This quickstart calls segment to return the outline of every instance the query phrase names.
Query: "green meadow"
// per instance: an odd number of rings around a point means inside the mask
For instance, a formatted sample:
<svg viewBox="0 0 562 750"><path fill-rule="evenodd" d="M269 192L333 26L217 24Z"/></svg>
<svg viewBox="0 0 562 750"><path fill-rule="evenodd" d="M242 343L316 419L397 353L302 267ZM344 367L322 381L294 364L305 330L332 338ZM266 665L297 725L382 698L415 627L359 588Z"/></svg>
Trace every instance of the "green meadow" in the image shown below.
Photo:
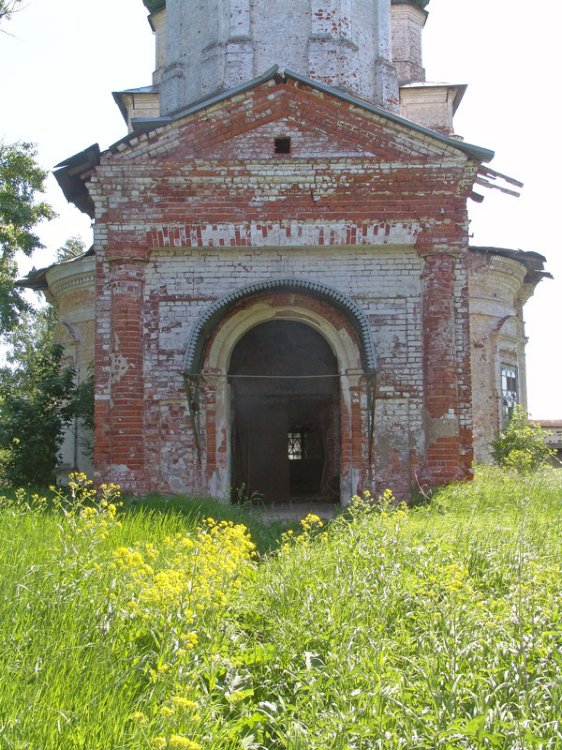
<svg viewBox="0 0 562 750"><path fill-rule="evenodd" d="M65 496L13 492L0 499L0 750L138 750L151 748L304 750L508 748L562 748L562 473L547 469L525 478L495 469L480 469L474 482L438 490L426 506L409 509L395 505L389 492L379 503L357 498L349 510L325 526L313 515L291 530L265 524L258 513L201 500L123 502L114 486L96 495L90 486L78 481Z"/></svg>

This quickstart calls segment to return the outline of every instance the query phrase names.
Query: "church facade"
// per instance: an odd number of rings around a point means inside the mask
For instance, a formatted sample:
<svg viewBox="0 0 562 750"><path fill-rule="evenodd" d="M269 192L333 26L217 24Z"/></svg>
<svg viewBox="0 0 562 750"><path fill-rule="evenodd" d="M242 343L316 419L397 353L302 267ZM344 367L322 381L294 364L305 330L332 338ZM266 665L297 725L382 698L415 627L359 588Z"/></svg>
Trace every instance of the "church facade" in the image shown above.
<svg viewBox="0 0 562 750"><path fill-rule="evenodd" d="M525 403L523 306L544 273L542 256L531 252L469 246L468 200L482 200L478 187L510 181L487 166L494 153L456 137L452 118L466 87L425 81L420 39L427 16L424 0L295 0L290 5L261 0L144 0L156 41L156 68L151 86L114 94L130 132L105 152L94 146L60 163L56 176L67 198L94 219L94 247L85 256L30 275L28 285L44 289L59 310L60 336L83 378L91 361L95 371L95 429L93 469L100 481L112 481L133 492L197 493L233 499L258 493L271 503L317 499L345 503L358 491L391 489L404 499L415 489L470 478L474 459L486 460L489 445L515 402ZM69 465L88 461L69 440L66 459Z"/></svg>

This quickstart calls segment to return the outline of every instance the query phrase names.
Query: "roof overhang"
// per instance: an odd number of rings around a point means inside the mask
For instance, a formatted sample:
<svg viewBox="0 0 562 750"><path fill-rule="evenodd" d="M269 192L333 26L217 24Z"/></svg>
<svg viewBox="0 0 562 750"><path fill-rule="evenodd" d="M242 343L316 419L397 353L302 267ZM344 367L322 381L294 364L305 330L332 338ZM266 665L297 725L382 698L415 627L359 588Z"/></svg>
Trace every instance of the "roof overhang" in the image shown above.
<svg viewBox="0 0 562 750"><path fill-rule="evenodd" d="M536 252L485 246L470 246L469 249L472 252L490 256L494 255L511 259L520 263L525 267L526 271L524 282L535 286L544 278L554 278L550 273L544 270L544 266L546 257Z"/></svg>
<svg viewBox="0 0 562 750"><path fill-rule="evenodd" d="M37 292L44 292L48 291L47 273L52 269L56 267L70 266L70 264L76 263L84 259L95 255L94 246L91 246L88 250L75 257L54 263L44 268L38 269L33 268L26 277L19 279L15 282L16 287L27 288Z"/></svg>
<svg viewBox="0 0 562 750"><path fill-rule="evenodd" d="M61 162L55 166L54 176L68 201L74 205L93 219L95 214L95 206L84 180L91 174L93 170L100 162L101 151L97 142L79 153Z"/></svg>
<svg viewBox="0 0 562 750"><path fill-rule="evenodd" d="M166 6L166 0L143 0L143 3L149 12L152 14L164 9Z"/></svg>

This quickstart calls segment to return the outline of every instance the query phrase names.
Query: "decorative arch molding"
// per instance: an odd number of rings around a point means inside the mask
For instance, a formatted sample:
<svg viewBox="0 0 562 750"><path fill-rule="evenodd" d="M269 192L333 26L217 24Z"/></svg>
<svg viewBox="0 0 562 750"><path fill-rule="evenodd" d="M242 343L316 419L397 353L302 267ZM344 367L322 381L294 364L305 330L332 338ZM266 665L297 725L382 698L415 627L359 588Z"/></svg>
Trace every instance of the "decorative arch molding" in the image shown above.
<svg viewBox="0 0 562 750"><path fill-rule="evenodd" d="M68 322L63 320L64 321L60 321L60 328L66 331L69 335L73 343L80 343L81 339L80 334L76 326Z"/></svg>
<svg viewBox="0 0 562 750"><path fill-rule="evenodd" d="M496 335L508 337L516 340L523 339L524 336L521 322L516 315L507 315L500 319L495 326L494 332Z"/></svg>
<svg viewBox="0 0 562 750"><path fill-rule="evenodd" d="M321 283L303 279L282 278L255 283L241 287L211 304L202 314L193 329L189 339L184 364L184 374L187 376L199 374L202 367L206 344L212 336L217 326L231 311L237 304L248 301L265 293L292 292L312 297L326 303L337 310L344 318L356 334L360 349L361 361L366 375L376 372L376 358L368 320L360 307L342 292Z"/></svg>
<svg viewBox="0 0 562 750"><path fill-rule="evenodd" d="M232 482L231 397L229 374L231 355L238 342L250 329L272 320L290 320L308 325L323 337L335 355L339 371L339 415L340 437L339 450L340 502L345 505L364 479L371 463L370 448L368 457L362 446L373 444L374 413L376 378L376 360L367 319L360 307L345 295L330 287L316 282L283 278L256 283L242 287L211 304L201 315L192 331L185 360L184 379L197 459L207 491L219 497L229 497Z"/></svg>

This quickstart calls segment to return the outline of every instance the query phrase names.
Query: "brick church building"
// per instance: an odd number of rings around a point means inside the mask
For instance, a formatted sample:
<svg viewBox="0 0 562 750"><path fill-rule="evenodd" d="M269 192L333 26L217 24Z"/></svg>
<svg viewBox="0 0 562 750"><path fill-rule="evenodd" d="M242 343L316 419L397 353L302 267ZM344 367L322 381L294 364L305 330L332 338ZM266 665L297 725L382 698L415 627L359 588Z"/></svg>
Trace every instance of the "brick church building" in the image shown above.
<svg viewBox="0 0 562 750"><path fill-rule="evenodd" d="M93 361L95 373L95 428L93 472L134 492L202 493L227 499L258 492L271 503L314 499L346 503L355 491L391 489L406 498L417 485L433 486L470 477L474 459L486 460L489 445L515 402L525 402L523 306L544 274L544 258L536 253L469 245L468 200L481 201L480 188L517 185L487 166L494 154L454 135L453 118L466 86L426 82L420 52L427 0L175 0L144 0L156 43L156 67L151 86L113 94L128 126L128 134L104 152L94 145L60 163L55 175L67 198L94 220L94 247L82 257L31 274L26 284L44 290L60 314L59 336L82 378ZM65 444L64 462L85 468L88 461L75 434Z"/></svg>

